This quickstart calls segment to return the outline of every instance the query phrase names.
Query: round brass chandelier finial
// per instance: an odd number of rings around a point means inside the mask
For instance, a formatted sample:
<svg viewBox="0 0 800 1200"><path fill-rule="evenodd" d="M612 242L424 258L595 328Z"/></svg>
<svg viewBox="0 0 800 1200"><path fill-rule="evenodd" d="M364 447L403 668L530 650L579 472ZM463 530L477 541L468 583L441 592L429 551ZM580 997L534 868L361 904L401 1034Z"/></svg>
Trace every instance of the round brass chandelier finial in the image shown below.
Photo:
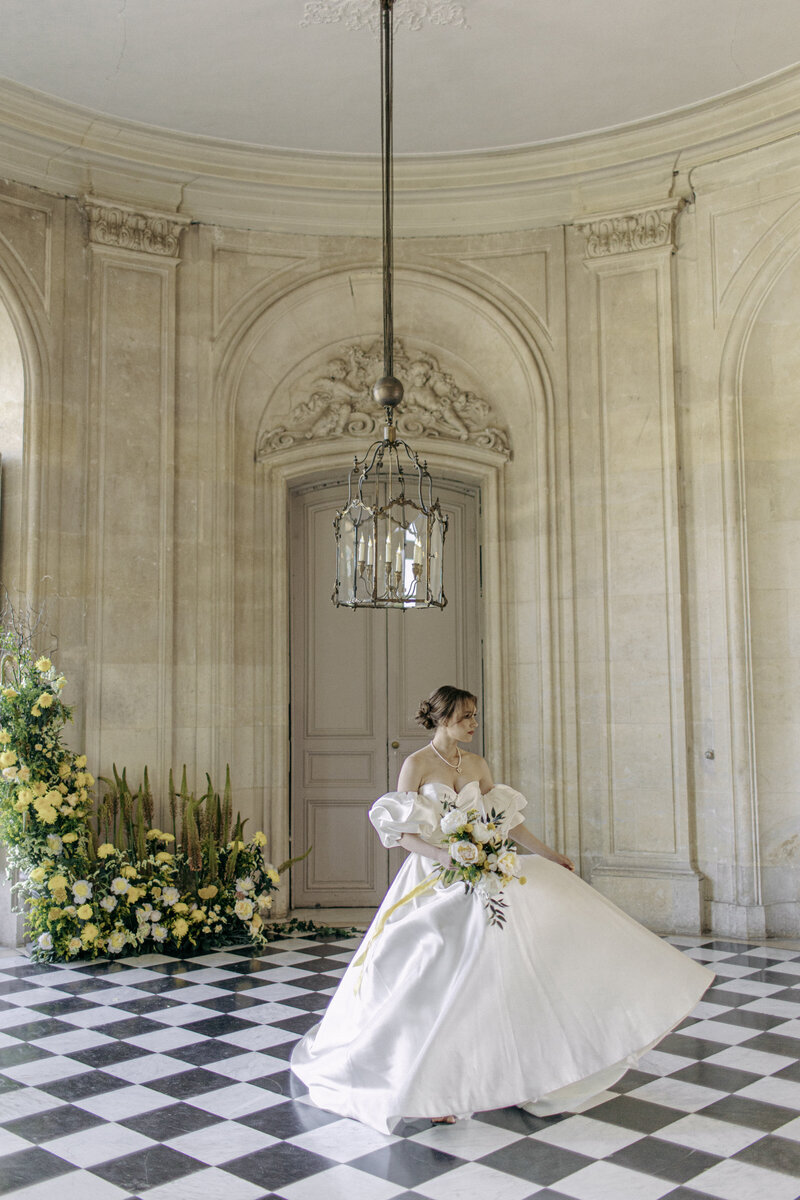
<svg viewBox="0 0 800 1200"><path fill-rule="evenodd" d="M383 376L372 386L372 395L377 404L385 408L393 409L402 402L404 391L403 384L393 376Z"/></svg>

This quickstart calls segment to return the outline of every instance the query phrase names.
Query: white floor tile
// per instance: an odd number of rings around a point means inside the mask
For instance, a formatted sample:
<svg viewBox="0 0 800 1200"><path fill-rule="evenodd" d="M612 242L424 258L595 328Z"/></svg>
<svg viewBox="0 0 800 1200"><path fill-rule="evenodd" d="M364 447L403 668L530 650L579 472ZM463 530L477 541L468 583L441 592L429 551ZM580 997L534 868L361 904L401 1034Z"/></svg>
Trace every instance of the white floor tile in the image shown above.
<svg viewBox="0 0 800 1200"><path fill-rule="evenodd" d="M266 1002L246 1009L246 1020L263 1024L271 1024L295 1018L301 1015L300 1010L278 1002Z"/></svg>
<svg viewBox="0 0 800 1200"><path fill-rule="evenodd" d="M11 1008L0 1011L0 1029L11 1029L24 1024L46 1020L48 1019L40 1013L31 1010L21 1005L19 1008Z"/></svg>
<svg viewBox="0 0 800 1200"><path fill-rule="evenodd" d="M51 1003L64 1000L70 998L70 994L57 989L44 987L35 987L26 990L7 993L2 996L3 1001L20 1007L26 1007L27 1005Z"/></svg>
<svg viewBox="0 0 800 1200"><path fill-rule="evenodd" d="M178 1136L166 1142L173 1148L211 1166L217 1166L276 1143L278 1139L243 1124L232 1121L225 1121L218 1124ZM212 1196L208 1200L216 1200Z"/></svg>
<svg viewBox="0 0 800 1200"><path fill-rule="evenodd" d="M112 1042L113 1038L101 1032L89 1029L77 1029L73 1032L63 1033L35 1040L32 1044L51 1053L66 1055L73 1054Z"/></svg>
<svg viewBox="0 0 800 1200"><path fill-rule="evenodd" d="M303 989L286 982L271 982L262 984L247 991L247 997L258 1000L265 1001L278 1002L306 994Z"/></svg>
<svg viewBox="0 0 800 1200"><path fill-rule="evenodd" d="M30 977L30 982L34 980L37 986L58 988L67 983L76 982L86 978L86 974L78 969L73 969L67 966L56 967L51 971L40 973Z"/></svg>
<svg viewBox="0 0 800 1200"><path fill-rule="evenodd" d="M431 1200L478 1200L482 1198L494 1200L523 1200L541 1189L531 1182L501 1172L477 1163L472 1162L445 1173L428 1182L416 1185L412 1191Z"/></svg>
<svg viewBox="0 0 800 1200"><path fill-rule="evenodd" d="M721 1157L729 1157L764 1137L763 1131L737 1125L730 1122L717 1120L699 1113L693 1113L682 1118L657 1132L657 1138Z"/></svg>
<svg viewBox="0 0 800 1200"><path fill-rule="evenodd" d="M800 1017L800 1003L791 1002L775 997L765 997L743 1006L743 1011L750 1011L783 1018L787 1020L791 1020Z"/></svg>
<svg viewBox="0 0 800 1200"><path fill-rule="evenodd" d="M277 1189L277 1194L287 1200L349 1200L390 1200L407 1189L389 1181L345 1165L340 1165L310 1177Z"/></svg>
<svg viewBox="0 0 800 1200"><path fill-rule="evenodd" d="M175 1000L183 1004L195 1004L231 994L228 990L205 983L198 983L180 987L160 993L161 998Z"/></svg>
<svg viewBox="0 0 800 1200"><path fill-rule="evenodd" d="M258 980L264 983L290 983L294 980L308 976L309 971L298 967L279 965L259 971L255 972L249 978L254 981ZM326 974L332 973L326 970Z"/></svg>
<svg viewBox="0 0 800 1200"><path fill-rule="evenodd" d="M241 1031L223 1035L219 1040L244 1049L255 1050L267 1049L271 1046L278 1045L294 1040L299 1040L299 1035L265 1025L259 1025L246 1028Z"/></svg>
<svg viewBox="0 0 800 1200"><path fill-rule="evenodd" d="M219 967L205 966L196 970L192 969L190 973L181 977L191 982L191 984L213 984L223 980L230 980L230 972ZM198 959L193 959L192 963L198 962Z"/></svg>
<svg viewBox="0 0 800 1200"><path fill-rule="evenodd" d="M693 1064L696 1060L691 1058L664 1052L654 1049L649 1052L640 1059L637 1065L638 1069L648 1074L660 1076L667 1076Z"/></svg>
<svg viewBox="0 0 800 1200"><path fill-rule="evenodd" d="M638 1131L627 1129L580 1115L576 1115L532 1135L530 1141L539 1141L594 1158L601 1159L638 1141L645 1135Z"/></svg>
<svg viewBox="0 0 800 1200"><path fill-rule="evenodd" d="M193 1069L193 1065L167 1055L154 1053L146 1054L118 1063L109 1069L109 1073L130 1083L141 1084L175 1075Z"/></svg>
<svg viewBox="0 0 800 1200"><path fill-rule="evenodd" d="M499 1150L519 1140L519 1134L483 1121L467 1119L458 1121L455 1125L431 1127L413 1136L412 1141L466 1160L476 1160L494 1151Z"/></svg>
<svg viewBox="0 0 800 1200"><path fill-rule="evenodd" d="M127 1039L129 1044L150 1052L164 1053L205 1040L202 1035L190 1030L172 1026Z"/></svg>
<svg viewBox="0 0 800 1200"><path fill-rule="evenodd" d="M118 1187L87 1171L80 1170L67 1173L9 1194L15 1200L128 1200L130 1194L127 1189Z"/></svg>
<svg viewBox="0 0 800 1200"><path fill-rule="evenodd" d="M234 1080L247 1081L260 1078L286 1069L287 1064L284 1060L272 1057L264 1053L251 1052L226 1058L207 1064L207 1069L221 1075Z"/></svg>
<svg viewBox="0 0 800 1200"><path fill-rule="evenodd" d="M124 1009L119 1009L105 1005L94 1005L90 1008L80 1010L75 1012L64 1014L58 1018L71 1025L81 1028L95 1029L116 1022L131 1019L132 1014Z"/></svg>
<svg viewBox="0 0 800 1200"><path fill-rule="evenodd" d="M553 1185L554 1190L576 1200L658 1200L677 1187L674 1182L655 1178L617 1165L601 1161L585 1167Z"/></svg>
<svg viewBox="0 0 800 1200"><path fill-rule="evenodd" d="M737 1095L746 1097L777 1105L800 1110L800 1082L768 1077L756 1081L739 1090Z"/></svg>
<svg viewBox="0 0 800 1200"><path fill-rule="evenodd" d="M400 1141L396 1136L383 1134L357 1121L345 1118L319 1127L287 1139L290 1143L340 1163L348 1163L363 1155Z"/></svg>
<svg viewBox="0 0 800 1200"><path fill-rule="evenodd" d="M769 1033L800 1039L800 1020L794 1019L772 1027Z"/></svg>
<svg viewBox="0 0 800 1200"><path fill-rule="evenodd" d="M10 1067L4 1067L2 1073L9 1078L26 1085L35 1085L47 1083L85 1073L90 1069L83 1064L74 1059L57 1055L50 1055L49 1057Z"/></svg>
<svg viewBox="0 0 800 1200"><path fill-rule="evenodd" d="M157 1144L152 1139L124 1126L111 1122L73 1134L54 1139L43 1144L45 1149L80 1168L88 1168Z"/></svg>
<svg viewBox="0 0 800 1200"><path fill-rule="evenodd" d="M689 1186L702 1194L706 1193L721 1200L796 1200L800 1192L800 1181L787 1175L732 1159L717 1164L694 1178Z"/></svg>
<svg viewBox="0 0 800 1200"><path fill-rule="evenodd" d="M235 1119L255 1112L279 1102L285 1102L287 1097L273 1093L247 1083L238 1083L228 1087L222 1087L191 1098L191 1105L226 1119Z"/></svg>
<svg viewBox="0 0 800 1200"><path fill-rule="evenodd" d="M784 1125L778 1128L773 1131L775 1136L789 1138L793 1140L800 1141L800 1115Z"/></svg>
<svg viewBox="0 0 800 1200"><path fill-rule="evenodd" d="M782 984L770 984L759 980L744 978L736 980L729 980L716 986L716 991L723 992L729 991L741 994L750 994L756 996L768 996L783 989L786 985Z"/></svg>
<svg viewBox="0 0 800 1200"><path fill-rule="evenodd" d="M19 1117L28 1116L61 1106L66 1102L33 1087L18 1089L0 1094L0 1122L7 1122Z"/></svg>
<svg viewBox="0 0 800 1200"><path fill-rule="evenodd" d="M759 1075L770 1075L792 1064L796 1060L787 1056L752 1049L746 1045L735 1047L729 1047L704 1060L708 1063L750 1072Z"/></svg>
<svg viewBox="0 0 800 1200"><path fill-rule="evenodd" d="M219 1015L215 1010L192 1004L180 1004L173 1007L167 1007L147 1013L147 1018L155 1021L165 1026L185 1026L191 1023L210 1019Z"/></svg>
<svg viewBox="0 0 800 1200"><path fill-rule="evenodd" d="M744 965L723 961L715 961L712 968L719 977L734 979L743 978L753 973L758 969L762 969L752 965L744 966Z"/></svg>
<svg viewBox="0 0 800 1200"><path fill-rule="evenodd" d="M627 1094L631 1097L638 1098L686 1112L694 1112L726 1097L726 1093L700 1085L665 1077L647 1083Z"/></svg>
<svg viewBox="0 0 800 1200"><path fill-rule="evenodd" d="M757 1035L759 1031L752 1028L729 1024L723 1021L704 1020L675 1032L677 1036L683 1035L721 1043L728 1045L735 1045L748 1040Z"/></svg>
<svg viewBox="0 0 800 1200"><path fill-rule="evenodd" d="M10 1154L16 1153L17 1151L29 1149L31 1144L30 1142L5 1129L0 1126L0 1157ZM3 1171L2 1162L0 1162L0 1180L2 1177Z"/></svg>
<svg viewBox="0 0 800 1200"><path fill-rule="evenodd" d="M207 1168L145 1191L144 1196L149 1200L254 1200L265 1195L263 1187L224 1172L215 1168Z"/></svg>
<svg viewBox="0 0 800 1200"><path fill-rule="evenodd" d="M74 1104L106 1120L119 1121L157 1109L171 1103L171 1098L139 1085L131 1086L78 1101Z"/></svg>

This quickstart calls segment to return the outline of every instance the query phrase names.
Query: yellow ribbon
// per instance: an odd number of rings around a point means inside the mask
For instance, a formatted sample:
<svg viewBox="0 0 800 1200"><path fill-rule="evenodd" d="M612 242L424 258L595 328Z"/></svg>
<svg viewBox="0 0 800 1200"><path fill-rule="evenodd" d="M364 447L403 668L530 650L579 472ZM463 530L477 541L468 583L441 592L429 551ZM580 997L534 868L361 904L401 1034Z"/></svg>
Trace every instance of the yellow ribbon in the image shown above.
<svg viewBox="0 0 800 1200"><path fill-rule="evenodd" d="M359 993L365 961L372 946L383 931L388 920L402 906L428 891L432 890L438 879L438 873L432 872L429 876L393 905L385 912L364 949L352 965L356 968L361 967L354 989L355 994Z"/></svg>

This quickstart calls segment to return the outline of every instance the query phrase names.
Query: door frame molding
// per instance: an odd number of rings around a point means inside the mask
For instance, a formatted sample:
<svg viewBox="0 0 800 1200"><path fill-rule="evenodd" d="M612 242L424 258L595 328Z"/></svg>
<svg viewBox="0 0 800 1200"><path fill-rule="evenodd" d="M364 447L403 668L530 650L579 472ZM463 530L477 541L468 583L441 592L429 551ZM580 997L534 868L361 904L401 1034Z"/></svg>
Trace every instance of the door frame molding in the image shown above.
<svg viewBox="0 0 800 1200"><path fill-rule="evenodd" d="M267 600L264 633L265 656L264 669L269 680L271 718L266 732L265 799L270 811L271 841L277 860L290 856L290 675L289 518L290 490L341 473L356 453L363 452L362 440L339 438L334 441L293 447L276 453L263 463L263 528L272 551L265 586ZM421 439L415 445L429 465L434 479L438 473L480 488L479 541L482 548L482 592L480 600L480 622L483 635L485 749L500 779L507 777L511 762L509 692L501 685L508 641L506 572L504 468L507 462L501 454L478 447ZM282 915L289 910L288 883L284 878L280 887L274 915Z"/></svg>

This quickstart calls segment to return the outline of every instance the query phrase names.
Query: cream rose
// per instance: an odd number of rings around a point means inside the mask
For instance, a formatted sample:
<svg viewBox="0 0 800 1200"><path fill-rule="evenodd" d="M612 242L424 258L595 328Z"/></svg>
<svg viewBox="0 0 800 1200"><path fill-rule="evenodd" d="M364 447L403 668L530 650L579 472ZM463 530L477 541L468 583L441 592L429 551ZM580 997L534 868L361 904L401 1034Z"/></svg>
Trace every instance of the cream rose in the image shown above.
<svg viewBox="0 0 800 1200"><path fill-rule="evenodd" d="M440 826L444 834L448 835L463 827L467 824L468 820L467 814L459 809L451 809L444 813L440 821Z"/></svg>
<svg viewBox="0 0 800 1200"><path fill-rule="evenodd" d="M511 876L515 874L518 866L518 859L516 853L512 850L505 850L497 856L495 867L498 872L506 876Z"/></svg>
<svg viewBox="0 0 800 1200"><path fill-rule="evenodd" d="M463 866L478 864L480 852L476 845L470 841L465 840L462 840L451 843L449 848L451 858L456 862Z"/></svg>

